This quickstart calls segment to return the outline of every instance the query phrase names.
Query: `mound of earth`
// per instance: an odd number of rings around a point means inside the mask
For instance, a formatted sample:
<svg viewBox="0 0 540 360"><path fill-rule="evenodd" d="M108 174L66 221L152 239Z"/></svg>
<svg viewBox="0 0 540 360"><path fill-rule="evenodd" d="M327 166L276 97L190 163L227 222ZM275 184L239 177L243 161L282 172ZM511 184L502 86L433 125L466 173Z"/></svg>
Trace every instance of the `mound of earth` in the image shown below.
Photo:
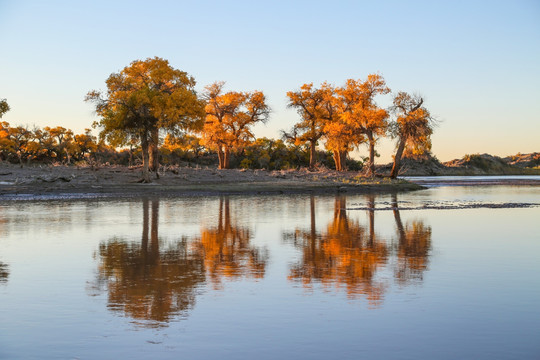
<svg viewBox="0 0 540 360"><path fill-rule="evenodd" d="M486 175L540 175L540 170L536 164L540 161L540 153L531 153L533 154L520 155L504 158L487 154L482 154L466 155L461 159L457 159L442 163L437 158L430 155L426 155L419 159L405 158L402 161L402 167L400 171L400 176L442 176L446 175L463 176ZM391 164L380 167L380 173L389 173L392 166Z"/></svg>
<svg viewBox="0 0 540 360"><path fill-rule="evenodd" d="M536 153L522 154L519 153L515 155L502 158L506 163L510 165L515 166L522 168L531 168L540 167L540 153L534 152Z"/></svg>

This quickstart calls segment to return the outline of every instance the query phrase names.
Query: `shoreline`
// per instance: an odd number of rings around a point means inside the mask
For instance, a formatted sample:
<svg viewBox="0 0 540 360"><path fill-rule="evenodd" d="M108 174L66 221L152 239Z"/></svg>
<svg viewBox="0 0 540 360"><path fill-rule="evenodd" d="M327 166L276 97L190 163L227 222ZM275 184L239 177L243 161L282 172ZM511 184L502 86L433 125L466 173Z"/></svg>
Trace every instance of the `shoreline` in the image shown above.
<svg viewBox="0 0 540 360"><path fill-rule="evenodd" d="M371 178L363 177L357 172L338 172L326 169L316 171L298 170L275 171L230 169L167 167L159 173L160 177L149 184L139 183L141 168L131 168L120 166L105 166L98 168L67 166L46 166L24 167L8 164L0 164L0 201L33 201L120 198L241 195L334 194L342 193L349 194L394 193L419 190L437 186L514 186L525 185L540 186L540 176L514 176L508 177L493 175L479 176L475 179L459 176L409 176L394 180L379 177Z"/></svg>
<svg viewBox="0 0 540 360"><path fill-rule="evenodd" d="M129 198L145 196L171 197L176 196L257 195L361 193L387 193L420 190L426 187L401 179L393 180L385 178L367 178L359 176L358 172L338 172L326 169L312 172L305 170L270 171L262 170L218 170L214 168L186 168L170 167L159 173L160 177L147 184L139 183L141 169L116 166L109 166L98 168L59 166L33 167L20 167L0 164L0 201L111 198Z"/></svg>

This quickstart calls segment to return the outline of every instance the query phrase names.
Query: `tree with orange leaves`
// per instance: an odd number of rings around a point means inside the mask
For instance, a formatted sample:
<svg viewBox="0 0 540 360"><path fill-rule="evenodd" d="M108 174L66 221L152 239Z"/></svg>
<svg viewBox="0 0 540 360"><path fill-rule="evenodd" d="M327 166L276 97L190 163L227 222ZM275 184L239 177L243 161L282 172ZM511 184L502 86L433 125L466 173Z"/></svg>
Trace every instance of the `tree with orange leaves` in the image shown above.
<svg viewBox="0 0 540 360"><path fill-rule="evenodd" d="M364 141L363 135L353 126L349 123L345 121L343 114L343 103L336 93L336 88L325 82L322 84L321 89L323 100L323 117L325 121L323 129L326 141L325 145L327 149L332 151L336 170L341 171L347 170L346 163L348 152Z"/></svg>
<svg viewBox="0 0 540 360"><path fill-rule="evenodd" d="M157 56L143 61L139 60L134 61L120 72L111 74L106 81L108 91L104 94L99 91L91 91L86 95L86 100L95 103L97 114L102 118L96 125L102 128L100 136L107 139L112 145L124 145L134 141L141 144L143 159L143 182L150 182L150 170L157 172L158 163L157 154L157 148L159 144L159 131L163 130L176 134L200 128L202 117L203 104L198 97L194 88L195 82L194 78L186 73L170 66L168 61Z"/></svg>
<svg viewBox="0 0 540 360"><path fill-rule="evenodd" d="M295 141L295 144L309 143L310 149L310 160L309 167L314 169L316 162L316 149L317 143L324 134L325 119L324 98L324 94L322 89L313 88L313 83L301 85L300 90L286 92L289 99L288 107L295 108L303 120L294 125L292 131L288 133L284 133L284 136Z"/></svg>
<svg viewBox="0 0 540 360"><path fill-rule="evenodd" d="M237 92L231 91L223 94L224 82L216 82L206 87L206 91L205 96L207 103L205 108L206 112L206 118L203 130L203 141L206 146L217 151L219 160L219 169L229 169L230 155L231 151L239 149L246 145L248 141L254 137L252 130L253 125L260 123L264 123L269 119L270 109L266 102L266 97L261 91L245 92Z"/></svg>
<svg viewBox="0 0 540 360"><path fill-rule="evenodd" d="M390 178L396 178L398 174L403 153L406 148L412 149L415 153L422 153L431 149L431 137L435 124L435 120L427 109L423 107L424 99L418 95L411 95L405 92L398 92L394 98L392 110L396 113L396 118L391 127L391 134L398 139L397 147Z"/></svg>
<svg viewBox="0 0 540 360"><path fill-rule="evenodd" d="M368 169L371 176L375 175L375 145L378 137L384 135L388 126L387 119L389 114L383 109L378 107L373 98L379 94L386 94L391 91L386 85L384 78L380 75L376 74L370 74L365 81L349 79L343 87L335 89L343 104L343 116L345 123L357 129L357 132L366 136L369 144L369 162Z"/></svg>

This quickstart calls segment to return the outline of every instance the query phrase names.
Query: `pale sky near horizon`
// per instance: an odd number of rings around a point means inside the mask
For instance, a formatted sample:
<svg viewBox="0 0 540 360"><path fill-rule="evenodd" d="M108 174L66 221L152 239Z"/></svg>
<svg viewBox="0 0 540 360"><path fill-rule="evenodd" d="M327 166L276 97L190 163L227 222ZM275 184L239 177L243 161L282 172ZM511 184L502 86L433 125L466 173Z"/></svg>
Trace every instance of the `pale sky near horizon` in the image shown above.
<svg viewBox="0 0 540 360"><path fill-rule="evenodd" d="M442 162L466 155L485 152L501 156L540 151L540 1L208 1L18 1L0 0L0 98L6 98L12 110L1 119L13 125L62 126L81 132L97 120L91 104L83 102L86 93L93 89L105 90L105 79L134 60L157 56L167 59L171 65L196 77L198 91L216 80L226 81L228 90L246 91L258 89L264 92L273 111L268 124L257 126L255 135L278 138L280 129L290 129L298 119L296 111L286 108L286 93L312 81L318 86L323 80L340 86L348 78L363 79L370 73L382 73L392 91L418 92L426 98L425 106L441 121L433 137L433 152ZM393 141L383 140L378 148L381 163L390 161L394 148ZM390 96L378 99L380 105L389 106ZM365 156L368 149L361 147L360 154Z"/></svg>

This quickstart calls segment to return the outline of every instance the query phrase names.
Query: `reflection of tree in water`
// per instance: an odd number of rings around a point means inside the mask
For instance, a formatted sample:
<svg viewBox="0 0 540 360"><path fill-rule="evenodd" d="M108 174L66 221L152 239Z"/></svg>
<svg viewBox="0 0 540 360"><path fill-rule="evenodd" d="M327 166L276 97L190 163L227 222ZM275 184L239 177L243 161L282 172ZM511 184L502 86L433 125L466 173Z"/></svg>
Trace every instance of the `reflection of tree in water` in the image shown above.
<svg viewBox="0 0 540 360"><path fill-rule="evenodd" d="M311 225L309 231L296 230L293 234L285 234L286 239L291 240L303 249L303 260L297 265L292 268L288 279L302 281L305 287L311 287L313 282L317 281L326 286L333 284L339 287L345 286L350 297L364 296L373 304L377 304L381 299L384 288L383 284L376 281L375 276L377 269L385 265L388 251L386 244L377 238L372 225L369 232L357 222L349 219L346 213L346 197L337 195L335 202L335 208L333 220L329 223L325 232L319 235L316 231L314 222L315 216L314 198L312 197L310 202L311 216Z"/></svg>
<svg viewBox="0 0 540 360"><path fill-rule="evenodd" d="M165 249L160 249L160 243L158 235L159 200L151 200L151 226L149 238L149 200L143 200L143 229L141 243L131 243L115 237L99 246L99 255L101 262L99 268L100 282L107 284L110 310L123 312L137 320L152 320L154 326L158 326L175 316L186 313L194 304L197 287L205 282L203 261L199 258L191 256L188 251L188 244L185 239L171 244Z"/></svg>
<svg viewBox="0 0 540 360"><path fill-rule="evenodd" d="M9 274L8 265L4 263L0 262L0 284L5 283L7 282Z"/></svg>
<svg viewBox="0 0 540 360"><path fill-rule="evenodd" d="M173 242L164 249L158 237L159 213L159 200L151 200L151 222L150 218L150 201L143 200L143 227L141 243L129 242L115 237L99 245L99 264L98 286L106 286L108 293L109 308L114 311L119 311L137 320L151 321L146 326L162 326L178 315L186 315L194 304L198 288L205 284L208 276L215 286L220 285L223 278L236 278L244 276L259 278L264 275L267 258L266 252L260 251L249 243L251 238L249 229L237 226L231 220L228 198L220 200L218 225L214 228L203 228L200 238L184 239Z"/></svg>
<svg viewBox="0 0 540 360"><path fill-rule="evenodd" d="M250 243L251 235L248 228L240 227L231 220L229 198L220 198L219 205L219 210L218 225L215 227L201 229L201 238L194 241L195 251L203 260L206 272L215 287L219 287L223 278L237 278L245 276L256 278L263 278L268 257L267 252L259 249Z"/></svg>
<svg viewBox="0 0 540 360"><path fill-rule="evenodd" d="M315 221L315 201L313 196L310 201L311 221L309 229L297 229L293 232L284 234L284 238L303 250L303 256L301 262L291 268L289 279L295 281L301 281L305 287L310 288L314 282L318 282L326 286L333 284L338 287L345 286L350 297L365 296L372 305L378 305L382 301L385 285L376 280L377 271L388 265L388 259L391 254L390 249L384 240L379 239L375 231L375 197L371 194L367 199L369 224L365 227L347 217L346 210L346 196L337 195L335 202L334 216L323 233L317 232ZM394 215L399 237L397 256L397 267L395 275L399 283L404 283L413 279L421 279L427 264L431 241L431 229L418 220L403 227L397 205L397 198L394 197Z"/></svg>
<svg viewBox="0 0 540 360"><path fill-rule="evenodd" d="M418 220L408 223L404 227L398 208L397 196L395 194L392 199L392 206L397 229L398 241L398 261L397 268L395 272L396 277L400 283L406 283L412 280L422 280L424 271L427 269L429 254L431 247L431 227L425 225L422 221Z"/></svg>

